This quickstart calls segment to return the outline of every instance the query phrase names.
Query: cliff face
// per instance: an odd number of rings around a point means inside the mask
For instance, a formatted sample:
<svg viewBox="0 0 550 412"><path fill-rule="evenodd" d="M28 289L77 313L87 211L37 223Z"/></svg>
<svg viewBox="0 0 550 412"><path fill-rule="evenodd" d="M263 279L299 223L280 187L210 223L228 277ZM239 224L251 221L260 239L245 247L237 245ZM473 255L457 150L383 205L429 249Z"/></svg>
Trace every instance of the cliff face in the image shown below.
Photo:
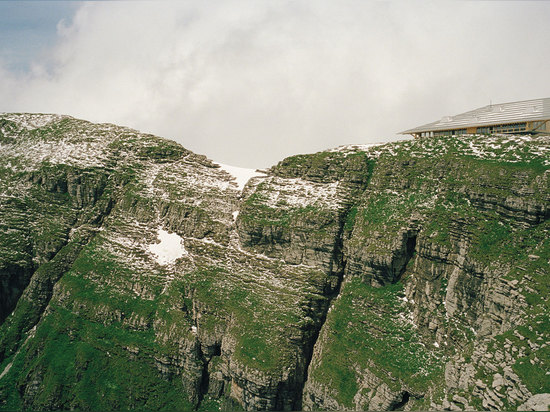
<svg viewBox="0 0 550 412"><path fill-rule="evenodd" d="M515 408L535 393L548 391L548 305L546 293L550 252L548 237L549 198L548 193L548 168L534 160L529 163L504 161L516 158L511 151L544 150L544 145L530 146L531 140L518 138L467 138L408 142L407 156L395 145L392 149L396 154L380 154L374 173L353 214L353 229L344 241L344 255L347 260L342 290L325 324L313 357L305 390L305 406L315 409L324 408L391 409L403 406L414 409L467 408L492 409Z"/></svg>
<svg viewBox="0 0 550 412"><path fill-rule="evenodd" d="M474 409L533 408L546 402L549 391L550 339L548 307L550 138L546 137L463 137L409 141L377 146L351 146L316 154L291 157L248 181L242 192L230 174L209 160L167 140L113 125L88 123L61 115L0 115L0 409L122 408L221 409Z"/></svg>

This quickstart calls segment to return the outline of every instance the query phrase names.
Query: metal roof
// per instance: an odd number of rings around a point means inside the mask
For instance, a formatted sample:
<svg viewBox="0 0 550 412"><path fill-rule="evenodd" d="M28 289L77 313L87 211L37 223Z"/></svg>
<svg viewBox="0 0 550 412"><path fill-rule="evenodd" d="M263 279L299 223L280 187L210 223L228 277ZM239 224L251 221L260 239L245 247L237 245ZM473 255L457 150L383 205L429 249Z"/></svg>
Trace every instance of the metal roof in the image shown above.
<svg viewBox="0 0 550 412"><path fill-rule="evenodd" d="M545 120L550 119L550 98L537 99L507 103L493 104L454 116L445 116L440 120L401 132L399 134L409 134L429 131L450 130L479 126L503 124L530 121Z"/></svg>

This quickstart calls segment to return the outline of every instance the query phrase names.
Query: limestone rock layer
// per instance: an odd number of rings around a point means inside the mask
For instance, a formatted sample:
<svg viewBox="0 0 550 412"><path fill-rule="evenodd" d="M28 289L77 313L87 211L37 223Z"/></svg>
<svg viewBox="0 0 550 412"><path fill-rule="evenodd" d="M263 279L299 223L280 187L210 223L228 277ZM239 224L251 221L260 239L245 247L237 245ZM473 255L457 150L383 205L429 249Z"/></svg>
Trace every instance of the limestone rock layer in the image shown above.
<svg viewBox="0 0 550 412"><path fill-rule="evenodd" d="M203 156L192 153L172 141L110 124L95 124L65 116L32 114L1 114L0 125L0 410L24 409L319 410L534 409L550 400L550 324L548 294L550 258L550 136L463 136L412 140L373 146L346 146L316 154L292 156L251 178L242 190L227 171Z"/></svg>

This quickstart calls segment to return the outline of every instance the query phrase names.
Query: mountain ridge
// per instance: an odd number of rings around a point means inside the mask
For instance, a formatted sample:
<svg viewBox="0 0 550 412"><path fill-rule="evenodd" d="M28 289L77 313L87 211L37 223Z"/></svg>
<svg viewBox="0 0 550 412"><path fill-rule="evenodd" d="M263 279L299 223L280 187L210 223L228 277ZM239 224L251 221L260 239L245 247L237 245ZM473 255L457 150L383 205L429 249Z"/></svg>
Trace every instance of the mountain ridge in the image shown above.
<svg viewBox="0 0 550 412"><path fill-rule="evenodd" d="M58 115L2 114L0 120L1 214L4 234L0 240L2 319L0 339L0 409L124 408L273 409L496 409L520 407L535 396L550 392L544 372L549 366L547 277L550 259L548 241L550 140L549 136L466 136L406 141L368 147L353 145L314 154L291 156L247 182L242 191L224 170L204 156L195 154L171 141L110 124L97 124ZM185 252L161 265L150 248L158 244L160 231L177 235Z"/></svg>

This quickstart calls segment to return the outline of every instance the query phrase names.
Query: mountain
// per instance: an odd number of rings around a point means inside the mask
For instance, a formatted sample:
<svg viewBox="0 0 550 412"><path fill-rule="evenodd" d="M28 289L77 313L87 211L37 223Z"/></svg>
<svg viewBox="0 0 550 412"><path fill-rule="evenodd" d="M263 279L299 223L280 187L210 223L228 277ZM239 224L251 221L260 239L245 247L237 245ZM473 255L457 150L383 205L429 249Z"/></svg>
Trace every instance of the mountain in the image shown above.
<svg viewBox="0 0 550 412"><path fill-rule="evenodd" d="M347 146L314 154L293 156L250 178L243 189L225 168L168 140L110 124L95 124L65 116L33 114L0 114L0 409L162 409L173 410L408 409L542 409L550 405L550 318L549 313L550 221L550 136L466 136L419 139L374 146Z"/></svg>

